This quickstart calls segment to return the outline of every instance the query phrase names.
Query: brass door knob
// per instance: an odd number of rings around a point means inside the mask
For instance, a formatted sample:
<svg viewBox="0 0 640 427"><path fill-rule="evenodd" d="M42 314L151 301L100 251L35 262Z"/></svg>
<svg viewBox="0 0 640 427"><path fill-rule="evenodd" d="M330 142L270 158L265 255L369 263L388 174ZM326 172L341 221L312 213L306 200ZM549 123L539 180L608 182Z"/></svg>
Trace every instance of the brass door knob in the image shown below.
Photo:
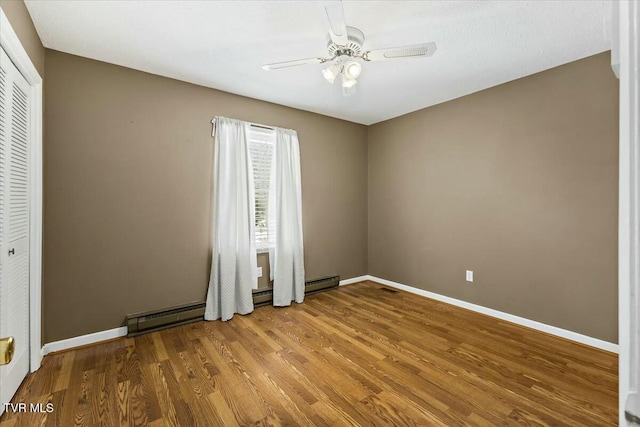
<svg viewBox="0 0 640 427"><path fill-rule="evenodd" d="M0 339L0 365L5 365L10 363L13 357L14 353L15 345L13 337L9 337Z"/></svg>

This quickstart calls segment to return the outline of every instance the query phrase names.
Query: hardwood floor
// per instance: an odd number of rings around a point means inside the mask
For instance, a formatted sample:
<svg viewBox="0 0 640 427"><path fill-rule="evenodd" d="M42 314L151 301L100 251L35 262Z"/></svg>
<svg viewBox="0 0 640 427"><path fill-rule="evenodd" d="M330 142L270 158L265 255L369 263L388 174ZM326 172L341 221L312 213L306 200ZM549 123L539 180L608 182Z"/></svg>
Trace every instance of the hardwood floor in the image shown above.
<svg viewBox="0 0 640 427"><path fill-rule="evenodd" d="M62 426L87 425L185 426L280 425L302 426L377 425L477 426L491 425L534 426L596 426L617 425L617 356L432 300L365 282L306 297L305 303L287 308L261 307L249 316L236 316L229 322L200 322L132 338L127 338L45 356L41 370L25 379L13 402L53 404L52 413L6 413L0 421L1 426Z"/></svg>

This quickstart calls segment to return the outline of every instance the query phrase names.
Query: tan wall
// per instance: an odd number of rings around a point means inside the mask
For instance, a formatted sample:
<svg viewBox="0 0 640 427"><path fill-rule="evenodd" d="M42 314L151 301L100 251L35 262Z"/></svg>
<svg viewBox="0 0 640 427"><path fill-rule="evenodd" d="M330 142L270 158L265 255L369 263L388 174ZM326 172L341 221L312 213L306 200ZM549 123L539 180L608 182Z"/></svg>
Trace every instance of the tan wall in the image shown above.
<svg viewBox="0 0 640 427"><path fill-rule="evenodd" d="M22 0L0 0L0 6L4 12L26 51L41 77L44 77L44 72L45 50L36 31L26 6Z"/></svg>
<svg viewBox="0 0 640 427"><path fill-rule="evenodd" d="M362 126L82 58L46 50L44 324L45 342L120 326L125 314L204 299L209 269L209 213L212 143L210 121L214 114L297 129L301 142L307 279L335 273L347 278L368 273L613 342L617 342L617 82L611 73L605 53L366 128ZM267 286L268 269L266 257L259 257L265 273L260 286ZM473 285L463 281L466 268L476 271Z"/></svg>
<svg viewBox="0 0 640 427"><path fill-rule="evenodd" d="M265 253L261 254L258 254L257 261L257 266L262 268L262 277L258 277L258 289L265 289L273 287L273 283L270 279L270 272L269 255Z"/></svg>
<svg viewBox="0 0 640 427"><path fill-rule="evenodd" d="M368 273L377 276L617 343L617 266L618 84L610 68L609 53L601 54L369 127L368 174L369 178ZM475 283L464 282L466 269L475 271Z"/></svg>
<svg viewBox="0 0 640 427"><path fill-rule="evenodd" d="M367 130L364 126L209 89L47 49L46 54L44 185L44 331L45 343L120 326L128 313L161 308L205 298L210 264L210 203L212 152L211 118L220 115L298 130L301 149L306 278L337 274L345 278L366 274L367 226Z"/></svg>

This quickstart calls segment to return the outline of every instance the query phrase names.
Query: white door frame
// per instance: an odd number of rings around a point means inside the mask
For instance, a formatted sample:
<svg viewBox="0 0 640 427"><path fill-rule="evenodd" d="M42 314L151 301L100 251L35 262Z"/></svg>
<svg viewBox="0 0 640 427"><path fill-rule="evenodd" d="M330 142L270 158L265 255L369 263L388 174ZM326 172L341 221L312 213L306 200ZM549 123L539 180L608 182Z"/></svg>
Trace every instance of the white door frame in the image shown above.
<svg viewBox="0 0 640 427"><path fill-rule="evenodd" d="M640 5L634 1L624 0L614 3L614 37L612 49L612 61L614 69L619 68L620 87L619 206L619 426L631 426L625 416L625 409L632 409L638 417L638 396L640 385L640 369L638 365L640 358L640 182L640 90L640 40Z"/></svg>
<svg viewBox="0 0 640 427"><path fill-rule="evenodd" d="M34 372L40 367L42 356L41 329L41 282L42 260L42 129L42 113L42 78L39 74L17 36L3 10L0 7L0 44L25 79L31 87L31 132L32 138L30 152L30 243L29 308L30 312L29 319L30 343L29 347L30 357L30 371Z"/></svg>

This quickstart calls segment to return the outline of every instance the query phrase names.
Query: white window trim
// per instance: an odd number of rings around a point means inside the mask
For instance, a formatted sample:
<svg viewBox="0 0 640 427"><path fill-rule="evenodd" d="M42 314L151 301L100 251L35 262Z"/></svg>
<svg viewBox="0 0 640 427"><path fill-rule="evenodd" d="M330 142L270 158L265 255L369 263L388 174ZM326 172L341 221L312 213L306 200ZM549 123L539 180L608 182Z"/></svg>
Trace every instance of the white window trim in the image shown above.
<svg viewBox="0 0 640 427"><path fill-rule="evenodd" d="M29 301L30 312L29 321L30 343L29 347L30 355L30 371L33 372L40 368L43 352L41 338L41 290L42 252L42 123L42 96L42 79L11 25L2 8L0 8L0 44L19 71L31 87L31 133L33 137L30 150L30 182L31 188L30 201L31 205L30 220L30 262Z"/></svg>

